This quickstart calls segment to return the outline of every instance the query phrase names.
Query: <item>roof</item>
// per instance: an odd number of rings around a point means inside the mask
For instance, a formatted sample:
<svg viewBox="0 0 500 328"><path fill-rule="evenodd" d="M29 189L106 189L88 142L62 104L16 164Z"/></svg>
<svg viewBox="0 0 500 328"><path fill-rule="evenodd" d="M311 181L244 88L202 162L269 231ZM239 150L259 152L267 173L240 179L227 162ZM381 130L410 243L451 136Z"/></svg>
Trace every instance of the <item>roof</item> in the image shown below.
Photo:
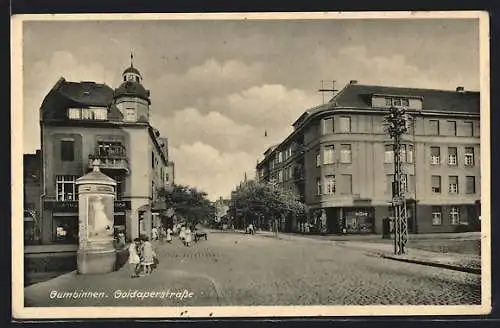
<svg viewBox="0 0 500 328"><path fill-rule="evenodd" d="M61 119L65 118L67 107L78 107L82 108L93 107L109 107L113 101L113 89L105 84L101 84L93 82L71 82L67 81L63 78L60 78L44 99L41 106L41 115L46 119Z"/></svg>
<svg viewBox="0 0 500 328"><path fill-rule="evenodd" d="M141 75L139 71L135 68L132 66L126 69L125 70L123 73L124 74L129 73L133 73L139 75Z"/></svg>
<svg viewBox="0 0 500 328"><path fill-rule="evenodd" d="M147 90L139 83L130 81L126 81L121 84L114 92L114 97L123 96L131 96L140 98L146 100L150 103L150 99L149 98L150 94L149 90Z"/></svg>
<svg viewBox="0 0 500 328"><path fill-rule="evenodd" d="M94 170L76 180L78 183L89 182L102 182L108 184L116 185L116 181L103 173L99 170Z"/></svg>
<svg viewBox="0 0 500 328"><path fill-rule="evenodd" d="M460 112L470 114L480 113L480 93L473 91L465 91L461 92L457 91L413 88L365 85L357 84L349 84L329 102L330 107L334 102L336 107L357 107L362 108L371 107L371 95L378 95L404 96L412 98L419 98L423 99L423 111Z"/></svg>

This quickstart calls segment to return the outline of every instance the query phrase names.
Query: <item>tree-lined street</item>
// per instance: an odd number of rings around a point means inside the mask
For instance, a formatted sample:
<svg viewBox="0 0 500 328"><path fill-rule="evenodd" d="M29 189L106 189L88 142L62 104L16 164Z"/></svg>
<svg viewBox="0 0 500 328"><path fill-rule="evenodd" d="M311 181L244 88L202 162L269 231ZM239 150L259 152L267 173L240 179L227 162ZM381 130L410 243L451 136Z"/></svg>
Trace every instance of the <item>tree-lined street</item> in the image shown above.
<svg viewBox="0 0 500 328"><path fill-rule="evenodd" d="M333 242L303 238L284 240L264 237L258 234L254 236L237 233L214 233L209 234L209 239L185 248L177 238L172 244L154 244L161 262L157 270L150 276L132 279L125 267L116 272L101 276L82 276L71 274L44 283L31 286L25 289L27 306L150 305L189 305L193 306L212 305L357 305L439 305L480 304L480 275L471 274L438 268L394 261L371 256L362 250L339 246ZM114 298L116 290L160 291L169 289L175 291L187 290L194 293L191 299L146 298L141 300L131 298ZM77 299L50 299L50 292L54 290L63 292L81 289L105 292L108 297L97 299L93 298Z"/></svg>

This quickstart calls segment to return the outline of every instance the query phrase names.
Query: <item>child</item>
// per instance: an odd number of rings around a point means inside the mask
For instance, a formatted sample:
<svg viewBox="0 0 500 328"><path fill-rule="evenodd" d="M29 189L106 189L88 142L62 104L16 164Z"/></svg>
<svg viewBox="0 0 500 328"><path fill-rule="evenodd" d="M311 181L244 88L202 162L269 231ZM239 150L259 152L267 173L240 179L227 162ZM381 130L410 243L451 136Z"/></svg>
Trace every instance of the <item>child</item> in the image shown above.
<svg viewBox="0 0 500 328"><path fill-rule="evenodd" d="M140 262L139 252L140 244L140 239L136 238L133 243L131 243L128 250L129 250L129 264L133 271L133 273L130 277L135 278L139 276Z"/></svg>
<svg viewBox="0 0 500 328"><path fill-rule="evenodd" d="M154 252L152 244L149 241L147 237L144 237L142 241L142 255L141 264L144 269L144 274L146 275L150 275L152 271L151 267L154 263Z"/></svg>

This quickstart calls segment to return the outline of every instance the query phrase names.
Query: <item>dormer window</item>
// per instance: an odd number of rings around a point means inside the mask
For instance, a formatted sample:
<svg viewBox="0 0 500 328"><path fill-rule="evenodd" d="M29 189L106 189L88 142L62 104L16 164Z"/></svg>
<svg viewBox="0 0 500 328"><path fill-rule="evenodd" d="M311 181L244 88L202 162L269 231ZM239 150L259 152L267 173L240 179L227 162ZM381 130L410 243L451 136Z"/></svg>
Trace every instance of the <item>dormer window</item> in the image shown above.
<svg viewBox="0 0 500 328"><path fill-rule="evenodd" d="M386 105L389 106L397 106L397 107L401 106L405 107L409 107L409 99L407 98L399 98L390 97L386 98Z"/></svg>
<svg viewBox="0 0 500 328"><path fill-rule="evenodd" d="M104 108L97 107L93 108L69 108L68 111L68 118L71 120L107 120L107 108Z"/></svg>

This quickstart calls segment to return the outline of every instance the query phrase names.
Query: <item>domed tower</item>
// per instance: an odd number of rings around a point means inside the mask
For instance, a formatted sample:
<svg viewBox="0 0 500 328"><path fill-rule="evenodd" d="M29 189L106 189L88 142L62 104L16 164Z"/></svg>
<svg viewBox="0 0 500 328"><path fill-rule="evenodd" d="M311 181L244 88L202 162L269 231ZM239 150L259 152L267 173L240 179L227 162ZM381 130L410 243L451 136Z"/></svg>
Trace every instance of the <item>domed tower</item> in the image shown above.
<svg viewBox="0 0 500 328"><path fill-rule="evenodd" d="M149 122L149 105L151 104L150 97L150 91L144 88L142 84L142 76L138 69L133 66L133 54L131 54L131 64L122 74L123 82L114 92L114 98L116 106L124 116L123 120L129 122Z"/></svg>

